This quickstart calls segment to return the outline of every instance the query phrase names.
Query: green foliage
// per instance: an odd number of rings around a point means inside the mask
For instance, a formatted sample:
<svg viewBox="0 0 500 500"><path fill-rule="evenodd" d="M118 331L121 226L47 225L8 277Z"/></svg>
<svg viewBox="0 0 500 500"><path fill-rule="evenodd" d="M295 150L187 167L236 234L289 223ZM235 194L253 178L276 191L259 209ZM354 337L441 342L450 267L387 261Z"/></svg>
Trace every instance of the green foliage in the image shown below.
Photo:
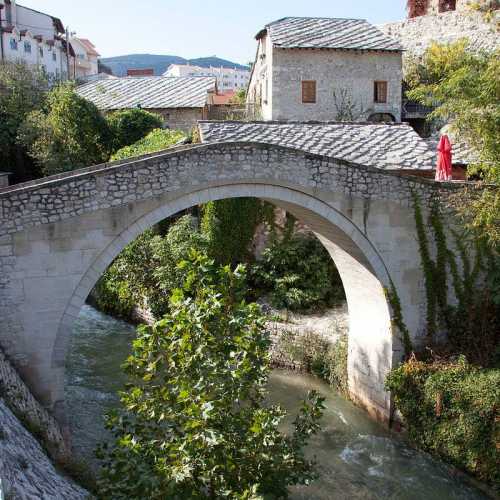
<svg viewBox="0 0 500 500"><path fill-rule="evenodd" d="M240 88L240 89L236 91L233 97L231 98L230 103L233 104L245 105L247 96L247 92L245 88Z"/></svg>
<svg viewBox="0 0 500 500"><path fill-rule="evenodd" d="M346 331L342 330L338 332L338 337L332 344L321 335L312 331L308 331L304 333L298 334L286 331L282 334L278 341L278 348L288 355L291 360L301 368L325 380L337 390L347 395L348 393L348 376L347 367L348 345L348 336Z"/></svg>
<svg viewBox="0 0 500 500"><path fill-rule="evenodd" d="M257 226L262 220L262 202L255 198L231 198L207 203L203 208L201 227L209 242L209 255L222 265L228 264L235 265L250 259L250 248Z"/></svg>
<svg viewBox="0 0 500 500"><path fill-rule="evenodd" d="M107 161L109 154L110 132L106 122L95 105L78 95L71 84L62 84L49 91L43 109L32 111L26 118L19 131L18 139L41 168L44 175L51 175Z"/></svg>
<svg viewBox="0 0 500 500"><path fill-rule="evenodd" d="M111 156L111 161L121 160L165 150L186 138L184 132L173 130L169 130L155 129L149 133L146 137L129 146L124 147Z"/></svg>
<svg viewBox="0 0 500 500"><path fill-rule="evenodd" d="M162 118L158 115L138 108L117 111L107 116L106 119L110 128L113 137L112 150L117 151L126 146L132 145L147 135L155 129L161 129L163 122Z"/></svg>
<svg viewBox="0 0 500 500"><path fill-rule="evenodd" d="M267 293L273 306L293 310L308 310L328 306L343 298L343 288L340 277L328 252L316 238L308 236L291 236L285 234L283 240L275 240L271 246L264 250L261 259L252 267L252 280L255 288L262 293Z"/></svg>
<svg viewBox="0 0 500 500"><path fill-rule="evenodd" d="M407 425L410 439L420 447L491 483L498 488L500 484L500 475L498 467L498 457L500 390L500 369L479 369L467 364L463 358L453 363L424 363L412 359L391 372L387 380L387 389L391 391L397 408L401 411Z"/></svg>
<svg viewBox="0 0 500 500"><path fill-rule="evenodd" d="M0 164L3 170L8 170L14 173L13 181L19 182L37 177L39 173L37 168L30 162L24 150L17 142L17 136L20 127L27 115L42 105L48 88L48 81L46 75L38 69L23 62L0 62Z"/></svg>
<svg viewBox="0 0 500 500"><path fill-rule="evenodd" d="M135 306L139 306L150 309L155 317L160 317L169 311L169 297L174 289L180 287L185 278L185 272L176 265L186 257L190 248L201 250L206 249L207 243L204 237L196 228L194 220L191 216L187 215L178 219L175 223L171 225L166 235L162 237L151 230L146 231L125 248L98 282L95 295L98 307L102 310L129 319Z"/></svg>
<svg viewBox="0 0 500 500"><path fill-rule="evenodd" d="M430 116L431 120L437 119L450 123L453 135L470 146L478 155L477 163L469 167L468 174L477 176L488 182L498 184L500 180L500 116L500 50L493 53L473 53L468 50L468 41L464 39L453 44L447 45L432 44L427 50L422 60L413 62L407 76L407 82L410 88L409 97L427 105L438 105ZM497 190L492 192L484 191L474 199L474 203L461 211L468 226L482 232L492 245L498 245L500 241L500 195Z"/></svg>
<svg viewBox="0 0 500 500"><path fill-rule="evenodd" d="M417 233L425 280L427 313L427 343L432 346L436 341L437 331L445 332L447 337L446 351L456 354L463 354L472 362L485 366L489 366L498 362L498 333L500 329L500 298L498 294L500 269L500 259L497 252L486 245L484 241L466 233L454 233L455 246L460 256L460 261L448 246L446 232L437 203L431 208L427 224L425 225L418 198L414 198L414 202ZM456 303L449 304L449 287L448 283L450 276ZM432 237L436 251L435 260L431 255L429 233Z"/></svg>
<svg viewBox="0 0 500 500"><path fill-rule="evenodd" d="M311 435L317 432L322 411L322 398L316 393L310 393L295 421L295 430L289 437L278 430L286 412L279 407L266 405L264 401L269 370L269 336L264 327L264 319L257 304L247 304L244 299L246 292L244 267L238 266L233 272L229 266L219 267L202 254L191 252L189 260L181 264L185 278L184 287L172 295L171 312L153 326L140 328L125 369L134 382L122 395L123 412L108 417L108 425L115 438L113 443L100 449L99 456L104 459L99 486L102 498L125 499L165 499L227 498L236 499L288 498L287 486L295 484L306 484L315 477L313 464L305 459L303 449Z"/></svg>

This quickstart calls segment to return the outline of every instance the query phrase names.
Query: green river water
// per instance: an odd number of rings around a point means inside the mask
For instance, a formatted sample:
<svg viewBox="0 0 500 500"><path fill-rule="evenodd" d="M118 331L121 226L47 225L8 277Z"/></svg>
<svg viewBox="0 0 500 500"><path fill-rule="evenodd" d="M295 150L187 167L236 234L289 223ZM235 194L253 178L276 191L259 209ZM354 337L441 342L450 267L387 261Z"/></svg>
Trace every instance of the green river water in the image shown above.
<svg viewBox="0 0 500 500"><path fill-rule="evenodd" d="M292 493L292 499L323 499L327 500L360 499L410 500L486 499L485 495L471 486L451 468L412 448L402 440L368 418L365 413L315 377L278 370L273 370L269 383L270 399L289 410L288 424L292 421L298 410L299 402L311 388L325 395L327 408L322 421L322 431L312 439L308 452L317 459L320 479L307 488L295 488ZM133 326L100 313L89 306L84 306L76 324L68 357L66 395L69 408L75 453L97 469L98 465L92 455L97 443L107 438L103 423L103 413L118 403L116 392L122 388L126 379L119 367L128 354L136 331Z"/></svg>

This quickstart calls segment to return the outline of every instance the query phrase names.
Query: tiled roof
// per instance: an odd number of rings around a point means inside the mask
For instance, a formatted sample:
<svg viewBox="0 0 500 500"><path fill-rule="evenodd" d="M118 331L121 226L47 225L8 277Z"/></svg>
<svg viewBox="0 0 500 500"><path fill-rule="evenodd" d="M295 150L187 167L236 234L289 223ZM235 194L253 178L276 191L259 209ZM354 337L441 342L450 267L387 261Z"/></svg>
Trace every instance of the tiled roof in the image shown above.
<svg viewBox="0 0 500 500"><path fill-rule="evenodd" d="M452 164L457 165L466 165L464 166L479 162L479 155L466 142L457 140L452 134L448 134L452 145ZM430 150L435 152L437 157L437 149L439 142L439 137L432 137L425 140L428 145Z"/></svg>
<svg viewBox="0 0 500 500"><path fill-rule="evenodd" d="M211 77L125 77L120 78L90 82L77 88L78 94L94 103L99 109L108 110L133 108L139 106L146 109L181 108L203 108L207 102L208 92L215 91L216 79Z"/></svg>
<svg viewBox="0 0 500 500"><path fill-rule="evenodd" d="M365 20L355 19L287 17L269 24L257 35L258 39L264 32L269 34L274 47L281 48L312 48L325 49L402 51L401 45Z"/></svg>
<svg viewBox="0 0 500 500"><path fill-rule="evenodd" d="M203 142L237 142L244 141L266 143L303 150L310 153L323 155L386 170L433 170L436 155L408 124L343 123L339 122L320 123L308 122L304 123L294 122L283 123L275 122L218 122L200 121L199 126Z"/></svg>

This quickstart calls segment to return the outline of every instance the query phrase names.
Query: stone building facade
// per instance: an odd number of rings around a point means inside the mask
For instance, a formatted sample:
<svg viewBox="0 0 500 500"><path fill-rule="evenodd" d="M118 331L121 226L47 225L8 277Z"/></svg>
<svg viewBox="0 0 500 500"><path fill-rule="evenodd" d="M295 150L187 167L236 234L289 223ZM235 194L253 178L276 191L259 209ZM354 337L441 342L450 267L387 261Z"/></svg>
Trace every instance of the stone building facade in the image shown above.
<svg viewBox="0 0 500 500"><path fill-rule="evenodd" d="M457 10L411 18L403 21L389 23L379 26L382 31L399 42L405 50L405 57L414 55L419 56L434 42L445 44L452 43L464 38L468 39L470 49L474 51L484 50L492 52L500 47L500 38L497 27L500 11L496 11L492 20L488 21L482 13L468 9L457 1Z"/></svg>
<svg viewBox="0 0 500 500"><path fill-rule="evenodd" d="M267 25L257 36L258 46L248 91L248 105L258 105L263 120L328 121L342 120L359 121L401 121L402 52L400 45L363 20L300 18L286 18Z"/></svg>

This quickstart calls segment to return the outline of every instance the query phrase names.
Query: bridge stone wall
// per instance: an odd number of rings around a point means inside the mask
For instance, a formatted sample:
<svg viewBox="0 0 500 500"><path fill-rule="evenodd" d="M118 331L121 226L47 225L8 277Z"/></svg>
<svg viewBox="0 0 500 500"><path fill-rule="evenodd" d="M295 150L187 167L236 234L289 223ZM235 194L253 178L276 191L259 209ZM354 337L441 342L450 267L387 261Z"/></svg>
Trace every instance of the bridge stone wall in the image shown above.
<svg viewBox="0 0 500 500"><path fill-rule="evenodd" d="M350 318L349 349L349 383L351 395L380 420L390 420L391 399L384 389L385 374L401 357L401 344L391 322L391 311L384 291L394 283L401 301L405 320L415 342L422 336L425 316L423 281L415 235L412 194L416 192L424 204L446 196L453 188L299 151L270 145L245 143L221 143L183 148L131 161L99 166L0 190L0 343L39 399L55 413L64 426L64 362L73 323L89 292L105 269L126 245L151 225L190 206L216 199L244 196L254 196L269 200L304 221L318 236L335 260L345 286Z"/></svg>

